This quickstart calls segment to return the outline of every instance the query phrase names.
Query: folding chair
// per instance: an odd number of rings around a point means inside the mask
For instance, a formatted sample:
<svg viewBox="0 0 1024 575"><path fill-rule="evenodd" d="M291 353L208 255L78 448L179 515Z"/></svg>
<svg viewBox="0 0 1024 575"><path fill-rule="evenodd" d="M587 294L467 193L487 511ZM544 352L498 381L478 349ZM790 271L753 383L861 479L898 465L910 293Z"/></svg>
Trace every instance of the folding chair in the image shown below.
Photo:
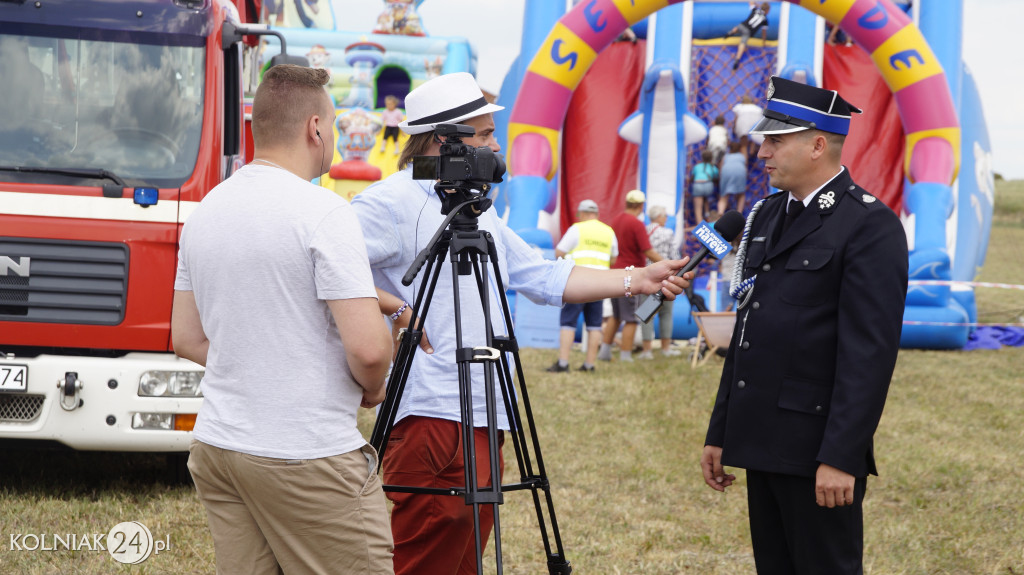
<svg viewBox="0 0 1024 575"><path fill-rule="evenodd" d="M691 367L694 368L705 363L718 349L727 350L732 337L736 319L736 312L703 312L695 311L692 312L698 331L696 346L691 356Z"/></svg>

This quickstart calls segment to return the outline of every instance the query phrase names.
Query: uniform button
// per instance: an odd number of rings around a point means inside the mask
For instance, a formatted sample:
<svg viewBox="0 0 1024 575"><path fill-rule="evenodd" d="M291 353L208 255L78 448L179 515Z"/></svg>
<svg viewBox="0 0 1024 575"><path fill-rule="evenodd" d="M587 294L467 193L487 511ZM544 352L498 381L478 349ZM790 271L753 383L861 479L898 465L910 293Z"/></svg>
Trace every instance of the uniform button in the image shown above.
<svg viewBox="0 0 1024 575"><path fill-rule="evenodd" d="M750 345L749 341L744 341L741 346L743 350L745 350L749 349Z"/></svg>
<svg viewBox="0 0 1024 575"><path fill-rule="evenodd" d="M809 265L809 260L803 260L802 265L805 267Z"/></svg>
<svg viewBox="0 0 1024 575"><path fill-rule="evenodd" d="M759 302L754 302L752 305L752 309L757 310L761 307L760 306Z"/></svg>
<svg viewBox="0 0 1024 575"><path fill-rule="evenodd" d="M850 191L852 191L856 189L856 186L854 185L852 185L848 187L849 192Z"/></svg>
<svg viewBox="0 0 1024 575"><path fill-rule="evenodd" d="M821 405L817 405L816 407L815 405L815 411L817 412L821 412L823 408Z"/></svg>
<svg viewBox="0 0 1024 575"><path fill-rule="evenodd" d="M737 382L737 387L740 389L742 389L746 386L745 381L741 380Z"/></svg>
<svg viewBox="0 0 1024 575"><path fill-rule="evenodd" d="M771 270L771 265L766 263L766 264L763 265L762 270L762 271L767 272Z"/></svg>

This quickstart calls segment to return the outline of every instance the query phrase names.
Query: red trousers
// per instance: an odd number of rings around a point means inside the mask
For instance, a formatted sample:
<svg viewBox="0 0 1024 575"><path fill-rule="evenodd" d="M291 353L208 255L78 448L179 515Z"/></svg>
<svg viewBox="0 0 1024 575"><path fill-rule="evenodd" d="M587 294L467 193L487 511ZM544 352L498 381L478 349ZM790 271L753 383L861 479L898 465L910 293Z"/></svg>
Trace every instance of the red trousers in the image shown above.
<svg viewBox="0 0 1024 575"><path fill-rule="evenodd" d="M394 504L391 521L394 544L394 566L396 575L476 575L476 562L473 509L462 496L412 494L391 492L386 494ZM461 487L465 485L463 443L459 423L442 419L410 416L401 420L392 430L383 461L384 483L391 485L434 487ZM477 463L477 485L482 488L491 485L490 462L486 428L476 428L474 438ZM481 537L485 545L493 526L493 512L490 504L480 505ZM501 448L504 441L504 434L499 432L499 468L503 474L504 464Z"/></svg>

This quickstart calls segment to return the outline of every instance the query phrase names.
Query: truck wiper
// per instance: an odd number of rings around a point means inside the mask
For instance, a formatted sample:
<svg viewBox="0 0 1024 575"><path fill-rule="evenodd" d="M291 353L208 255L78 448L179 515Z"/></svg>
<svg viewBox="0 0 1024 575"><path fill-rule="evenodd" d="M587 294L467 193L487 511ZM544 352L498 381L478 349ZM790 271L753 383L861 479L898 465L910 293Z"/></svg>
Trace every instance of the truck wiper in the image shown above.
<svg viewBox="0 0 1024 575"><path fill-rule="evenodd" d="M0 166L0 171L23 173L46 173L81 177L97 179L107 179L122 187L127 187L127 184L118 176L112 172L104 169L35 167L27 166Z"/></svg>

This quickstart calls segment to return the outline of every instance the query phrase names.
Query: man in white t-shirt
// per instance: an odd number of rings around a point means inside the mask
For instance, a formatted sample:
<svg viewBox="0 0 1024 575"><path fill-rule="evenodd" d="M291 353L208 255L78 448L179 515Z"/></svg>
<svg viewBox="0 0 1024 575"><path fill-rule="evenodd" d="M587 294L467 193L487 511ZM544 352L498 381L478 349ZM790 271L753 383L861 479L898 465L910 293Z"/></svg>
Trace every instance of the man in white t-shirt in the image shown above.
<svg viewBox="0 0 1024 575"><path fill-rule="evenodd" d="M327 171L333 144L333 106L323 87L329 77L327 71L295 66L275 66L266 73L253 102L254 160L212 190L186 222L181 239L172 318L172 337L175 353L207 367L201 384L204 400L197 419L188 465L208 518L219 573L393 573L393 544L375 454L356 428L357 406L371 407L383 400L385 376L392 352L391 338L379 308L359 222L350 204L334 193L309 182Z"/></svg>

